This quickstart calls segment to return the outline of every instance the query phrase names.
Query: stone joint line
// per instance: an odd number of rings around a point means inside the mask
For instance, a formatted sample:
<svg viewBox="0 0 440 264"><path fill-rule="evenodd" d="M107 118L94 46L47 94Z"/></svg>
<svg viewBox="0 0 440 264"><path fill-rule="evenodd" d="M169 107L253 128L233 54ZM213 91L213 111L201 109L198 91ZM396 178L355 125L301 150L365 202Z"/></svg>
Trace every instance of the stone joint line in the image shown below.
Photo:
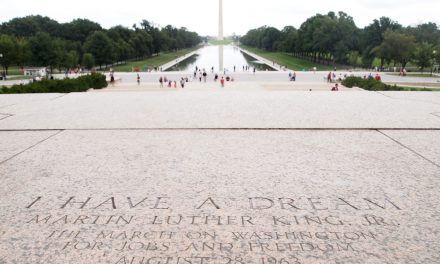
<svg viewBox="0 0 440 264"><path fill-rule="evenodd" d="M0 165L2 165L12 159L29 150L39 145L40 144L45 142L59 134L65 130L54 130L57 131L57 132L51 135L44 139L43 139L27 148L2 161L0 161Z"/></svg>
<svg viewBox="0 0 440 264"><path fill-rule="evenodd" d="M381 134L399 145L404 148L408 150L414 154L420 157L426 161L430 163L438 168L440 168L440 164L438 164L424 156L411 148L407 146L399 141L388 135L382 131L381 130L377 130L377 132Z"/></svg>
<svg viewBox="0 0 440 264"><path fill-rule="evenodd" d="M13 114L4 113L0 113L0 120L4 120L5 119L13 116Z"/></svg>
<svg viewBox="0 0 440 264"><path fill-rule="evenodd" d="M440 131L440 128L305 128L281 128L275 127L271 128L253 127L246 127L238 128L240 127L219 128L213 127L197 128L171 127L167 128L163 127L158 127L156 128L62 128L40 129L0 129L0 132L33 132L56 131L123 131L199 131L229 131L227 130L234 131L277 131L275 130L284 131Z"/></svg>

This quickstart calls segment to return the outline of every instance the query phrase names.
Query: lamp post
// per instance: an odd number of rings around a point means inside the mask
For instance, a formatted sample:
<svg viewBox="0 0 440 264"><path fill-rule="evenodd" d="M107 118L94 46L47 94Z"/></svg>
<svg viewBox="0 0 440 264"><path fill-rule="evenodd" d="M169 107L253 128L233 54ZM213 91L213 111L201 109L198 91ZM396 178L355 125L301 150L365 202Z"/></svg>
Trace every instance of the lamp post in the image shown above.
<svg viewBox="0 0 440 264"><path fill-rule="evenodd" d="M3 64L0 65L2 65L2 70L0 74L3 80L5 80L5 77ZM3 59L3 55L4 54L0 53L0 58L1 64L3 61L2 62Z"/></svg>

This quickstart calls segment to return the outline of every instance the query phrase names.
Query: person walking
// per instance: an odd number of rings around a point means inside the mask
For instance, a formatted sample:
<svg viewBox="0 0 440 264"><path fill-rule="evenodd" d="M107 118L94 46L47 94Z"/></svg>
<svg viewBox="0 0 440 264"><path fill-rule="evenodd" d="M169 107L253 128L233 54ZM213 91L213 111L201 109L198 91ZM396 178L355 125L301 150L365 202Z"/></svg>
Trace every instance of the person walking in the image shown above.
<svg viewBox="0 0 440 264"><path fill-rule="evenodd" d="M160 86L162 89L163 87L163 78L161 77L159 78Z"/></svg>
<svg viewBox="0 0 440 264"><path fill-rule="evenodd" d="M185 79L182 77L180 82L182 90L185 86Z"/></svg>
<svg viewBox="0 0 440 264"><path fill-rule="evenodd" d="M225 85L225 81L223 76L220 81L221 85L221 87L224 87Z"/></svg>
<svg viewBox="0 0 440 264"><path fill-rule="evenodd" d="M203 71L203 77L205 84L207 80L207 75L206 71Z"/></svg>
<svg viewBox="0 0 440 264"><path fill-rule="evenodd" d="M111 73L110 76L111 76L110 79L111 85L114 86L115 84L115 79L113 73Z"/></svg>
<svg viewBox="0 0 440 264"><path fill-rule="evenodd" d="M137 74L137 78L136 76L138 87L140 84L140 76L141 75Z"/></svg>

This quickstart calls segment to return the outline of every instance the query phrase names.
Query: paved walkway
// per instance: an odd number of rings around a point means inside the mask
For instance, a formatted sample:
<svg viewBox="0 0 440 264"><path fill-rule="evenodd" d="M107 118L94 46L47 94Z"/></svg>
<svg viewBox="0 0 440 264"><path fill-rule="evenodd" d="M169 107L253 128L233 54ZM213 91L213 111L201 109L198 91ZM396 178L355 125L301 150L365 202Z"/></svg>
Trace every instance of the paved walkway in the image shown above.
<svg viewBox="0 0 440 264"><path fill-rule="evenodd" d="M61 94L0 95L0 263L169 263L217 264L221 263L250 264L276 263L437 263L439 259L440 163L440 92L360 92L296 91L294 87L309 87L314 82L294 83L273 81L265 83L250 82L234 83L234 87L219 88L212 84L194 84L185 89L158 88L152 83L137 87L129 83L98 92Z"/></svg>

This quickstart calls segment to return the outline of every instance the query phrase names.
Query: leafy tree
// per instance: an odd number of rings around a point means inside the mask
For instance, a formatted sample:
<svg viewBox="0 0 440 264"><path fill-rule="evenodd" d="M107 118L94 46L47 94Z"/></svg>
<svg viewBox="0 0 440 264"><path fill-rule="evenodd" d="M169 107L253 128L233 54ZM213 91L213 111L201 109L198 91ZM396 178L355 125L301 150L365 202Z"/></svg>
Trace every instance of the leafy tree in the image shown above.
<svg viewBox="0 0 440 264"><path fill-rule="evenodd" d="M350 65L352 65L357 66L359 63L360 55L358 51L352 51L348 56L348 61Z"/></svg>
<svg viewBox="0 0 440 264"><path fill-rule="evenodd" d="M67 23L62 25L62 31L60 32L60 36L66 40L79 41L80 43L84 43L88 36L89 36L94 32L98 31L102 31L102 27L97 23L86 19L76 19L69 23Z"/></svg>
<svg viewBox="0 0 440 264"><path fill-rule="evenodd" d="M388 30L398 30L402 28L400 24L394 21L387 17L381 17L379 20L375 19L372 24L364 28L364 29L361 33L360 46L363 51L362 58L364 66L371 67L375 55L377 55L377 50L378 49L374 49L383 43L384 39L384 33ZM382 68L384 64L387 54L382 52L379 56L381 63L380 67Z"/></svg>
<svg viewBox="0 0 440 264"><path fill-rule="evenodd" d="M96 64L99 65L107 64L112 62L113 48L112 43L110 39L105 32L100 31L96 31L90 35L87 39L85 43L85 51L92 54L95 59Z"/></svg>
<svg viewBox="0 0 440 264"><path fill-rule="evenodd" d="M58 36L61 29L60 25L57 21L53 20L48 17L44 17L39 15L35 16L28 16L21 18L15 18L10 21L3 24L1 33L5 34L12 35L19 37L30 37L34 35L38 32L45 32L52 36Z"/></svg>
<svg viewBox="0 0 440 264"><path fill-rule="evenodd" d="M145 31L139 30L133 34L133 35L130 41L131 45L132 46L134 51L135 57L140 58L151 55L151 54L153 50L153 40L151 36L147 33Z"/></svg>
<svg viewBox="0 0 440 264"><path fill-rule="evenodd" d="M373 52L379 56L383 57L386 55L388 59L393 60L396 62L400 63L404 69L406 65L412 58L416 47L415 37L411 36L388 29L383 36L384 40L383 40L382 44L374 48Z"/></svg>
<svg viewBox="0 0 440 264"><path fill-rule="evenodd" d="M78 65L79 61L79 57L77 52L73 50L72 50L67 53L66 54L64 62L64 66L67 68L76 68Z"/></svg>
<svg viewBox="0 0 440 264"><path fill-rule="evenodd" d="M59 55L57 52L59 50L57 44L54 40L48 33L44 32L39 32L34 36L29 39L29 48L31 52L32 56L31 55L30 61L31 65L36 66L40 66L49 67L52 71L52 68L58 65L60 60Z"/></svg>
<svg viewBox="0 0 440 264"><path fill-rule="evenodd" d="M440 32L436 23L424 23L426 24L421 24L414 28L409 27L407 30L416 38L417 42L421 43L425 42L432 45L438 44L440 41Z"/></svg>
<svg viewBox="0 0 440 264"><path fill-rule="evenodd" d="M425 67L426 68L432 66L433 52L433 46L425 42L424 42L420 44L419 44L414 54L414 60L416 64L421 70L423 72Z"/></svg>
<svg viewBox="0 0 440 264"><path fill-rule="evenodd" d="M17 55L15 63L19 66L23 67L23 66L31 60L32 54L30 49L28 40L24 38L17 38L16 41Z"/></svg>
<svg viewBox="0 0 440 264"><path fill-rule="evenodd" d="M1 59L0 57L0 62L3 68L6 72L7 75L8 73L8 68L17 61L18 52L15 39L13 37L6 35L0 35L0 52L2 55Z"/></svg>
<svg viewBox="0 0 440 264"><path fill-rule="evenodd" d="M82 65L87 69L91 70L95 65L95 61L93 55L90 53L85 53L83 56L82 61Z"/></svg>

